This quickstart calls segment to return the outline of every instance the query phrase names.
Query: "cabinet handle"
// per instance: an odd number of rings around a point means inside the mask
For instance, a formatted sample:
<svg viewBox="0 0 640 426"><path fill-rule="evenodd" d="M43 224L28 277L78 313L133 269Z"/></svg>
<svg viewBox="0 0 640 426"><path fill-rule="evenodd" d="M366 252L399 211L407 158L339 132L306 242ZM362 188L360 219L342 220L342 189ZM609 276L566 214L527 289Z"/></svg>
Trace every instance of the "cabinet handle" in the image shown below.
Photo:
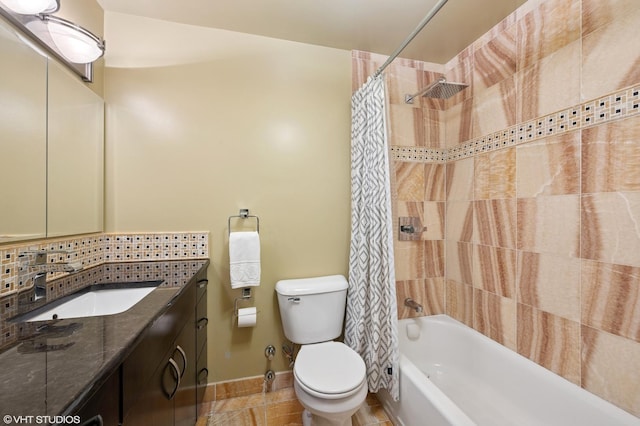
<svg viewBox="0 0 640 426"><path fill-rule="evenodd" d="M198 384L200 385L207 382L203 382L208 378L208 367L207 369L206 367L201 369L198 375ZM202 377L203 375L204 372L204 377Z"/></svg>
<svg viewBox="0 0 640 426"><path fill-rule="evenodd" d="M187 357L185 351L180 347L182 346L178 345L176 346L176 350L173 352L177 351L179 352L183 360L184 368L180 374L180 378L182 378L184 375L186 371L187 367Z"/></svg>
<svg viewBox="0 0 640 426"><path fill-rule="evenodd" d="M178 365L177 364L172 358L169 358L168 363L173 369L175 374L176 379L176 383L174 388L172 392L171 393L167 393L167 397L170 401L174 397L180 385L180 378L181 378Z"/></svg>
<svg viewBox="0 0 640 426"><path fill-rule="evenodd" d="M206 279L204 280L198 281L197 286L200 289L207 287L208 283L208 280Z"/></svg>
<svg viewBox="0 0 640 426"><path fill-rule="evenodd" d="M204 328L208 325L208 318L205 317L198 320L197 325L197 329L200 330Z"/></svg>

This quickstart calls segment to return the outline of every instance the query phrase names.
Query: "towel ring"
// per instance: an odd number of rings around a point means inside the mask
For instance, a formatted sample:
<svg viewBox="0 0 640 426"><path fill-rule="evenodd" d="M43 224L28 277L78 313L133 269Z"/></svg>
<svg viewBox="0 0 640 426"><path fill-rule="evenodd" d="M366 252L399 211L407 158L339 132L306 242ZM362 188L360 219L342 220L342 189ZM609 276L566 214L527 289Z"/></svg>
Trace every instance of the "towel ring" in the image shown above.
<svg viewBox="0 0 640 426"><path fill-rule="evenodd" d="M259 217L254 215L250 215L248 209L240 209L239 213L240 214L236 215L229 216L228 221L228 233L230 236L231 230L231 219L234 218L239 218L243 219L250 218L255 218L256 220L256 232L260 233L259 232Z"/></svg>

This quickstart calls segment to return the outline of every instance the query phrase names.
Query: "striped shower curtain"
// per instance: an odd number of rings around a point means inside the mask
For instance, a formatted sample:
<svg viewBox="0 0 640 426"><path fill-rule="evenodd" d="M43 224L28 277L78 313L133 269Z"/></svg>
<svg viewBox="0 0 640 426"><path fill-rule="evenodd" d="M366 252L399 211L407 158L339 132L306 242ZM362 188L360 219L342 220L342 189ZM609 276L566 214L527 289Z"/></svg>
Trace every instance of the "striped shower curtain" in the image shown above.
<svg viewBox="0 0 640 426"><path fill-rule="evenodd" d="M352 97L351 168L351 234L349 268L349 286L346 312L345 343L361 355L366 365L369 391L376 392L381 388L387 389L394 399L399 399L397 316L393 246L393 237L388 148L386 128L385 95L383 76L371 77Z"/></svg>

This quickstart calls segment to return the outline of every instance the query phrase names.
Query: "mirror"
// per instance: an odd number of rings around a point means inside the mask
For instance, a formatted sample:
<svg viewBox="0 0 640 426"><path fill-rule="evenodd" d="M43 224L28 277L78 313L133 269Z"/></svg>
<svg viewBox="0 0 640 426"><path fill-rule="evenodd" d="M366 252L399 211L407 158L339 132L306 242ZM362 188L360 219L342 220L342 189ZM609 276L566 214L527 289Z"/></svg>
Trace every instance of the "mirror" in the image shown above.
<svg viewBox="0 0 640 426"><path fill-rule="evenodd" d="M6 21L0 18L0 52L3 64L0 71L0 198L2 205L0 212L0 243L58 236L81 234L103 231L103 141L104 105L102 99L87 87L80 79L54 60L49 59Z"/></svg>
<svg viewBox="0 0 640 426"><path fill-rule="evenodd" d="M104 109L102 99L60 65L50 60L48 72L48 145L47 162L48 167L47 180L47 237L53 237L102 231L103 215L103 125Z"/></svg>
<svg viewBox="0 0 640 426"><path fill-rule="evenodd" d="M46 237L46 187L47 87L47 58L29 46L21 35L4 21L0 20L0 54L2 58L0 74L0 198L2 207L0 211L0 242L40 238Z"/></svg>

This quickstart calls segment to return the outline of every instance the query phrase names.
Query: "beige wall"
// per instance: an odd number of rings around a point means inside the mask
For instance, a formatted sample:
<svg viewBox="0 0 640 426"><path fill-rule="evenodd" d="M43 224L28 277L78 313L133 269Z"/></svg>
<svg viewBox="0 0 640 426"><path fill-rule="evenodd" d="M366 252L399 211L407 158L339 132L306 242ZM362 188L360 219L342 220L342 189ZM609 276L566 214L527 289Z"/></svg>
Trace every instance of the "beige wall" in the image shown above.
<svg viewBox="0 0 640 426"><path fill-rule="evenodd" d="M274 291L275 281L286 278L347 273L350 211L350 52L117 14L106 13L105 31L110 42L106 60L105 95L107 106L106 171L106 232L210 230L209 311L209 352L210 382L263 374L269 367L277 371L287 369L280 347L284 341ZM255 290L254 302L259 310L257 328L241 329L233 327L233 302L240 290L230 291L228 274L227 219L242 207L259 216L262 253L262 285ZM279 352L270 366L262 354L267 344L274 344Z"/></svg>

